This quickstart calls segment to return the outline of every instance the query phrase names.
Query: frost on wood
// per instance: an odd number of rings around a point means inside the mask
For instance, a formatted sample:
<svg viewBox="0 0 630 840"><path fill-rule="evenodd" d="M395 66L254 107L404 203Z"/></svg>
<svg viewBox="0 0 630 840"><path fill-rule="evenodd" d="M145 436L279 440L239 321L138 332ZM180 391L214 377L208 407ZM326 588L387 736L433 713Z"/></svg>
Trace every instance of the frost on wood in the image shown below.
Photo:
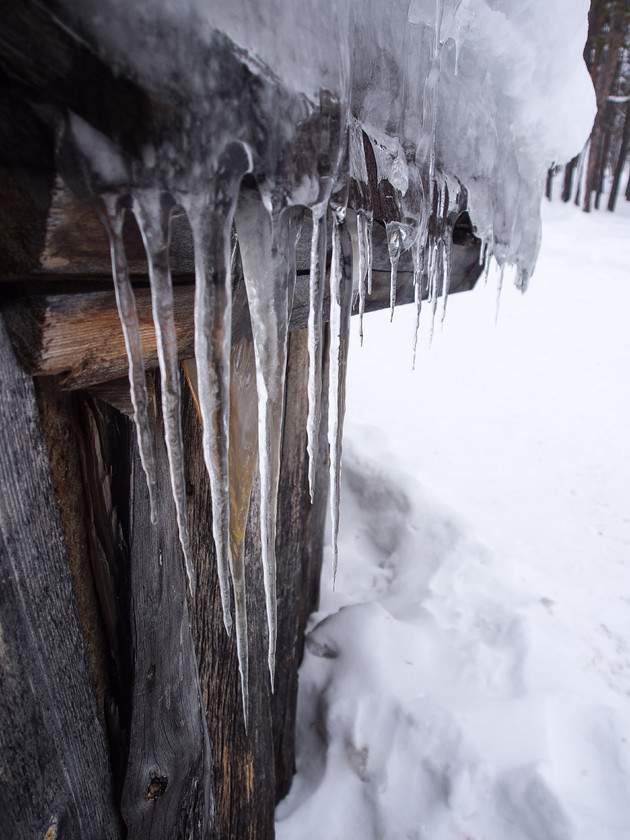
<svg viewBox="0 0 630 840"><path fill-rule="evenodd" d="M71 113L59 145L60 168L74 191L97 208L110 236L115 287L129 358L129 376L143 464L152 493L154 472L146 428L146 391L137 318L121 237L124 207L138 218L148 259L159 355L166 436L182 548L191 583L180 422L179 378L168 251L170 214L176 203L187 212L193 234L196 273L195 347L198 402L203 425L204 456L211 482L213 528L225 625L230 630L232 587L245 711L247 691L247 637L243 540L254 469L260 472L262 553L268 622L269 668L273 676L276 638L275 537L288 330L295 279L295 244L305 212L312 217L309 314L308 445L310 490L313 497L321 402L322 332L328 237L333 240L330 270L330 449L334 563L335 559L348 326L354 279L361 321L372 286L374 224L384 224L391 265L391 308L396 302L398 264L404 251L412 252L417 313L426 296L434 319L445 314L450 274L453 225L466 210L483 245L484 260L517 267L517 283L524 289L535 264L540 234L539 207L545 173L552 160L569 159L582 144L592 113L592 91L580 54L586 31L587 0L533 0L517 4L472 0L322 0L233 0L229 3L189 0L185 3L120 4L112 0L58 0L68 22L120 72L135 81L159 104L148 134L141 125L133 142L114 126L107 136ZM252 326L252 344L232 348L230 244L235 228ZM554 37L556 19L562 19L563 42ZM250 397L254 380L258 399Z"/></svg>

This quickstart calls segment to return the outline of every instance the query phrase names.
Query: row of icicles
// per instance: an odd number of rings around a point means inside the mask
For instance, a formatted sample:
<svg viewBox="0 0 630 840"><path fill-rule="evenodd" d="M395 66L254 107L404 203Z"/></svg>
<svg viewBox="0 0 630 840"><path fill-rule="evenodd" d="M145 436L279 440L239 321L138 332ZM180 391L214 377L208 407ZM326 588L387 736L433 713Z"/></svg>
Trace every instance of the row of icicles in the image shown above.
<svg viewBox="0 0 630 840"><path fill-rule="evenodd" d="M261 543L268 630L268 663L273 687L276 641L276 518L288 334L296 272L295 252L302 219L293 207L272 215L254 190L240 190L240 178L225 199L186 194L174 195L155 189L135 190L131 197L112 193L100 196L96 206L109 234L115 291L129 362L129 378L140 454L148 485L153 522L156 516L156 469L148 416L148 402L139 324L122 236L125 209L131 209L138 222L147 256L160 371L166 445L181 545L191 592L194 580L185 508L185 481L180 409L180 380L169 257L170 216L176 202L185 208L192 228L195 256L195 360L183 363L202 419L204 457L210 480L213 529L224 622L228 634L232 628L230 588L234 591L236 634L245 721L248 707L248 652L245 583L244 542L252 485L258 466L261 490ZM333 580L336 573L342 439L350 318L355 295L362 325L366 296L372 294L372 215L324 203L311 210L310 293L308 324L308 417L307 424L310 495L314 499L322 398L324 295L326 281L330 291L329 404L328 436L330 456ZM386 226L391 269L391 309L394 313L398 261L403 250L412 248L416 311L414 361L422 297L428 297L434 319L441 294L444 314L449 283L453 211L446 184L436 179L431 188L434 225L430 226L428 211L413 232L393 221ZM252 325L252 338L231 343L233 227L236 233ZM327 280L328 235L333 240ZM257 388L257 404L250 398L254 380Z"/></svg>

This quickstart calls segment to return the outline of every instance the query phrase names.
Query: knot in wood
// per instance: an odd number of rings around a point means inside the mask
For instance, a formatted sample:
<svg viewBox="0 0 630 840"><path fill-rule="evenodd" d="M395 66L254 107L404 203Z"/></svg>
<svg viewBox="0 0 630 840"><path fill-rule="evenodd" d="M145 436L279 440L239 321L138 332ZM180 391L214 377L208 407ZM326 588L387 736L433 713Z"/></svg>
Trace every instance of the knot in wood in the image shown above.
<svg viewBox="0 0 630 840"><path fill-rule="evenodd" d="M159 798L165 793L168 783L168 777L164 776L155 776L152 777L147 790L146 798L151 801Z"/></svg>

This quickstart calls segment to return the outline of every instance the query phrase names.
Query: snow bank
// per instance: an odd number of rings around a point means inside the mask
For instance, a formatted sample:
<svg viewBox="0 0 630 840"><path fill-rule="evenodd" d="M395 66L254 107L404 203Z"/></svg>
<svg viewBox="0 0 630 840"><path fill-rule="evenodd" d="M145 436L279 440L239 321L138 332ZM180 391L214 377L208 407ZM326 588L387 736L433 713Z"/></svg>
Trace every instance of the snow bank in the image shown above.
<svg viewBox="0 0 630 840"><path fill-rule="evenodd" d="M504 290L498 327L494 329L496 281L451 301L449 317L429 352L424 339L416 373L399 362L410 345L414 319L399 312L395 329L379 313L369 317L362 349L355 331L348 388L349 402L337 589L331 592L329 569L324 569L321 612L314 616L300 679L297 777L292 791L278 809L278 840L323 840L364 838L434 840L626 840L630 784L630 520L628 516L630 394L626 385L630 348L625 314L630 303L630 214L583 214L567 204L544 207L545 235L535 282L524 300L513 290Z"/></svg>

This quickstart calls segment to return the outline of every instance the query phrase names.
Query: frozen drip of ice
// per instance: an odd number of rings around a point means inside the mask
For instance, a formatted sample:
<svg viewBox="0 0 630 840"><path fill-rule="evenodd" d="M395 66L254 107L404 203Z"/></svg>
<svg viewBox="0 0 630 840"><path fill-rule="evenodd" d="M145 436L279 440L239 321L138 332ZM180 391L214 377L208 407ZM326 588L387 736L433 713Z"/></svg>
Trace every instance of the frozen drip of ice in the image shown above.
<svg viewBox="0 0 630 840"><path fill-rule="evenodd" d="M194 588L194 578L190 553L189 538L186 516L186 493L180 409L180 390L179 363L173 306L173 293L169 262L170 217L174 199L158 189L145 189L134 193L133 208L143 239L147 255L152 298L152 305L160 369L165 437L168 454L172 489L176 510L180 541L184 557L189 586L192 592Z"/></svg>
<svg viewBox="0 0 630 840"><path fill-rule="evenodd" d="M322 330L327 233L326 204L315 207L312 213L312 237L311 241L308 334L309 371L308 376L308 406L307 429L309 465L309 486L311 502L314 503L315 479L317 468L319 434L321 410L322 368Z"/></svg>
<svg viewBox="0 0 630 840"><path fill-rule="evenodd" d="M258 433L257 406L256 401L251 399L252 390L255 386L256 374L255 356L252 342L244 337L234 346L231 357L230 419L229 479L230 497L230 516L229 557L234 593L236 636L245 723L247 726L248 708L248 665L249 659L247 625L245 566L244 546L252 486L257 466L258 451L257 440Z"/></svg>
<svg viewBox="0 0 630 840"><path fill-rule="evenodd" d="M333 214L332 237L332 251L330 275L330 361L329 384L329 425L328 436L330 448L330 508L332 524L333 584L335 579L338 559L338 544L342 441L343 425L345 410L345 391L352 297L352 267L350 237L345 221L337 214Z"/></svg>

